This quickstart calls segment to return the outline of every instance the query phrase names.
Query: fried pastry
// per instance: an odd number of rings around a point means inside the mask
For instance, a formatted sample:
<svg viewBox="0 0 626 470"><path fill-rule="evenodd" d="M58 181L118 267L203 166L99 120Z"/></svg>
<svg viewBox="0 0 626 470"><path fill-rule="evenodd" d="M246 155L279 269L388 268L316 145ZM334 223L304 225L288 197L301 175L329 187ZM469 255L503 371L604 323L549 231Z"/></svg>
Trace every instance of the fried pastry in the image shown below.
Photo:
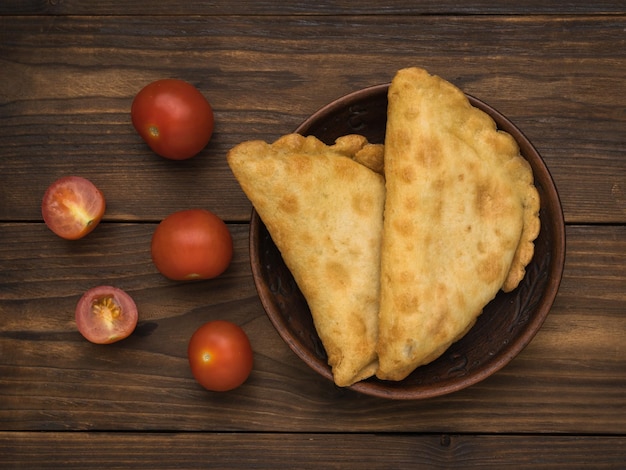
<svg viewBox="0 0 626 470"><path fill-rule="evenodd" d="M377 371L376 343L379 304L380 250L385 189L383 177L354 160L361 151L382 158L382 146L369 144L364 137L353 135L342 137L332 146L328 146L314 137L289 134L271 144L261 141L250 141L239 144L230 151L227 158L233 173L263 221L309 305L316 329L327 353L335 383L344 387L371 376Z"/></svg>
<svg viewBox="0 0 626 470"><path fill-rule="evenodd" d="M534 240L539 230L539 200L529 163L520 155L518 145L510 135L497 129L493 120L485 113L471 105L463 92L448 82L419 68L400 69L389 87L386 136L384 147L384 170L386 181L386 195L381 256L381 280L377 377L388 380L401 380L419 366L433 361L471 328L484 307L500 289L512 290L524 275L524 267L532 258Z"/></svg>

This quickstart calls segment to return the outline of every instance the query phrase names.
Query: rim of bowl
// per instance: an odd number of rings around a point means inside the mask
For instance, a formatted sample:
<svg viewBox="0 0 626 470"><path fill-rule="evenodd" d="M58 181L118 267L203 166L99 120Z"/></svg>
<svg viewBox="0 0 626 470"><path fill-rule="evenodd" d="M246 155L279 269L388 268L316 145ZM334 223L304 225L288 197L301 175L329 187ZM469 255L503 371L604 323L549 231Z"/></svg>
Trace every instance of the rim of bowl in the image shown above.
<svg viewBox="0 0 626 470"><path fill-rule="evenodd" d="M554 249L547 273L548 279L540 299L533 311L533 315L522 331L499 354L498 358L487 362L481 367L467 375L438 386L434 384L405 388L390 387L389 383L374 378L359 382L345 388L371 396L394 399L422 399L445 395L466 388L483 380L502 369L527 346L537 333L548 315L558 292L564 269L566 246L564 217L560 198L553 178L542 157L527 137L508 118L491 106L472 95L466 94L471 104L489 114L496 123L498 128L511 134L520 147L520 152L532 167L535 184L541 182L545 193L550 197L541 200L541 209L545 209L552 217L546 221L542 220L542 229L545 223L549 223L553 237L551 245ZM259 258L259 228L263 222L253 207L251 215L249 238L250 259L255 285L266 313L274 327L293 352L311 368L328 380L333 381L330 367L313 354L295 338L289 334L289 324L267 299L273 295L263 281L263 272L259 262L255 263ZM390 84L385 83L367 87L347 94L320 108L300 124L294 132L309 136L309 130L319 122L355 101L361 102L373 97L386 94Z"/></svg>

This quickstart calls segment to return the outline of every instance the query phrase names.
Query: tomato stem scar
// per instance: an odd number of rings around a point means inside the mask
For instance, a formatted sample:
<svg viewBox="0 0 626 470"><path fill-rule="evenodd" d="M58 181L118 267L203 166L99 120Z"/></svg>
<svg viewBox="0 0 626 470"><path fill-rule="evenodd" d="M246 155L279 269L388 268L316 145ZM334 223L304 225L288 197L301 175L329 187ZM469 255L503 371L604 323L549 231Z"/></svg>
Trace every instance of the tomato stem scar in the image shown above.
<svg viewBox="0 0 626 470"><path fill-rule="evenodd" d="M159 130L157 126L153 125L151 125L148 130L151 136L156 137L160 136L159 135Z"/></svg>

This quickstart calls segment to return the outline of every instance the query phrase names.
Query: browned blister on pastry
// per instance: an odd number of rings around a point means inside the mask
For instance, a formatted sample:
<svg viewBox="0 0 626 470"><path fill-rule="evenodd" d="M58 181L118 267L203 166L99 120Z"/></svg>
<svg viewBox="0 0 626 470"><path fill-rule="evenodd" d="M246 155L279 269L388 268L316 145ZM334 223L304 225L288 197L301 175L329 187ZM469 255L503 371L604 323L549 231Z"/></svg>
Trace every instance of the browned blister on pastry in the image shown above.
<svg viewBox="0 0 626 470"><path fill-rule="evenodd" d="M326 351L336 385L346 386L373 375L377 369L376 344L378 317L380 267L380 246L384 198L384 180L381 176L353 159L361 151L382 153L382 148L374 149L362 136L348 136L338 139L335 145L328 146L314 137L289 134L271 144L260 141L243 142L228 153L228 162L237 180L259 214L309 305L316 329Z"/></svg>
<svg viewBox="0 0 626 470"><path fill-rule="evenodd" d="M400 381L416 368L437 358L454 342L467 332L488 302L492 300L500 289L510 290L518 284L532 255L533 241L539 230L539 200L529 164L520 156L518 145L509 134L497 130L494 121L485 113L471 105L464 93L448 82L419 68L400 70L393 79L388 95L389 102L384 153L386 195L381 262L381 291L378 346L379 362L378 378Z"/></svg>

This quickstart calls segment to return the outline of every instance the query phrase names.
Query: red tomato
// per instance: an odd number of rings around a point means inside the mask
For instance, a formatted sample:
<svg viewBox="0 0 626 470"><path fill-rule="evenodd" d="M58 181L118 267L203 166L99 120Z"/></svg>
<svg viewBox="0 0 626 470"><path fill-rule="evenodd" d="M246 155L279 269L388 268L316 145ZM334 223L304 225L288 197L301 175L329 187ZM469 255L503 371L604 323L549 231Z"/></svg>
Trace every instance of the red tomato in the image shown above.
<svg viewBox="0 0 626 470"><path fill-rule="evenodd" d="M217 320L206 323L196 330L190 340L188 347L188 357L192 373L195 379L205 388L212 391L227 391L238 387L244 383L250 374L253 366L253 354L249 339L245 332L239 326L225 320Z"/></svg>
<svg viewBox="0 0 626 470"><path fill-rule="evenodd" d="M136 305L132 298L124 291L110 286L99 286L89 290L82 296L77 305L75 315L76 322L79 332L88 340L97 344L109 344L126 338L133 332L137 324L138 314Z"/></svg>
<svg viewBox="0 0 626 470"><path fill-rule="evenodd" d="M201 151L208 143L212 135L214 126L214 117L212 108L204 96L192 85L184 81L176 79L162 79L154 82L146 86L135 96L131 108L132 123L139 134L155 153L166 158L174 160L184 160L192 157Z"/></svg>
<svg viewBox="0 0 626 470"><path fill-rule="evenodd" d="M73 240L78 239L89 233L98 225L105 211L105 200L103 195L93 183L84 178L76 176L67 176L59 179L52 183L45 192L42 202L42 214L45 223L54 233L63 238Z"/></svg>
<svg viewBox="0 0 626 470"><path fill-rule="evenodd" d="M232 238L227 226L218 216L204 209L190 209L173 213L164 219L157 227L153 235L151 243L151 253L154 264L163 275L173 280L185 280L208 279L213 278L223 273L229 265L232 258L233 250Z"/></svg>

